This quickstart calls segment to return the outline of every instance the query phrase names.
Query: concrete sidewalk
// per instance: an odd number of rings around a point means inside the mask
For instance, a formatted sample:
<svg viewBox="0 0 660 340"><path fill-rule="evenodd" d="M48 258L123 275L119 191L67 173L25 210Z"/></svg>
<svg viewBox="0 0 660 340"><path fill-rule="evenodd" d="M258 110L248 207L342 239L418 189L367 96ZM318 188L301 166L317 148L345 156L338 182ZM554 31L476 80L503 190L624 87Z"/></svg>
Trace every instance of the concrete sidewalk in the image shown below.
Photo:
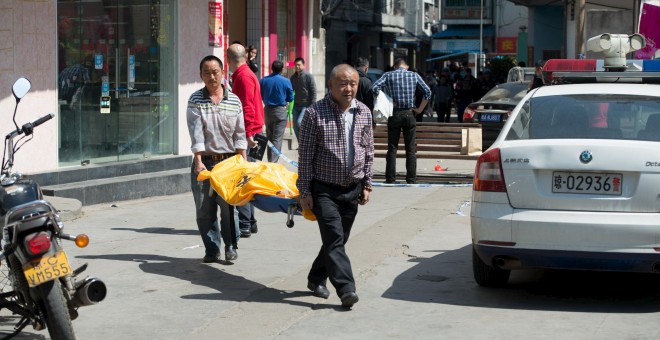
<svg viewBox="0 0 660 340"><path fill-rule="evenodd" d="M418 176L449 176L453 175L460 176L472 176L476 165L476 160L448 159L427 159L417 158L417 172ZM293 160L297 160L297 141L295 137L287 132L285 134L282 151L284 155ZM374 159L374 165L373 169L374 175L384 175L386 164L385 158L377 158ZM405 158L397 158L397 179L399 183L401 182L405 183ZM279 163L284 163L284 160L280 160ZM441 169L435 170L438 165ZM288 147L290 144L290 150Z"/></svg>
<svg viewBox="0 0 660 340"><path fill-rule="evenodd" d="M418 176L472 176L476 162L475 160L439 159L417 159L417 172ZM79 200L67 198L47 196L45 199L52 203L60 212L60 215L63 221L70 221L81 217L82 213L82 205ZM293 161L297 161L298 157L297 148L297 141L295 136L287 132L283 144L282 154L287 158ZM397 158L397 180L398 186L405 186L405 158ZM385 173L386 162L384 158L376 158L374 161L374 175L382 177ZM281 157L279 163L285 165L290 171L297 171L296 167L286 161L285 157ZM374 185L381 185L383 181L375 180ZM436 166L441 167L436 171ZM421 181L419 184L424 185Z"/></svg>

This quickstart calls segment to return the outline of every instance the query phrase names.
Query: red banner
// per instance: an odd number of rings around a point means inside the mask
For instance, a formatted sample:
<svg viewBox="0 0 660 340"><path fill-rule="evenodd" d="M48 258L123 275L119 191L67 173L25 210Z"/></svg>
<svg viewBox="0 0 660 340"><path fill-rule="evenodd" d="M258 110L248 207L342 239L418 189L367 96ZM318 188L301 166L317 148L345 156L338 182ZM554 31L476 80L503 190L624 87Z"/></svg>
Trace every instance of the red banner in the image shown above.
<svg viewBox="0 0 660 340"><path fill-rule="evenodd" d="M208 36L209 46L218 47L222 47L223 43L223 34L222 25L223 23L222 2L210 1L208 9L209 14L208 21Z"/></svg>
<svg viewBox="0 0 660 340"><path fill-rule="evenodd" d="M653 59L655 53L658 48L658 44L660 44L660 28L657 23L660 22L660 7L645 3L642 5L642 11L640 19L639 29L639 33L643 35L646 39L646 47L640 50L635 52L635 59Z"/></svg>
<svg viewBox="0 0 660 340"><path fill-rule="evenodd" d="M498 37L497 40L497 53L500 54L516 54L517 52L517 37Z"/></svg>

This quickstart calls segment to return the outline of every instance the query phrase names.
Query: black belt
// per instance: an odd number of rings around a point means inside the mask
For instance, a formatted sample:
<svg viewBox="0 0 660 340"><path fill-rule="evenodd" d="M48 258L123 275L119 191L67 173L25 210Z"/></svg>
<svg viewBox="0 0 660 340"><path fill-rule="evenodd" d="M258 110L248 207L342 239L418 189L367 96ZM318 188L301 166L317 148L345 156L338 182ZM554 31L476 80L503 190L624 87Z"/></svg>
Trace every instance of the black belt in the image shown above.
<svg viewBox="0 0 660 340"><path fill-rule="evenodd" d="M232 157L237 154L235 153L223 153L223 154L203 155L201 157L202 161L222 161L228 158Z"/></svg>
<svg viewBox="0 0 660 340"><path fill-rule="evenodd" d="M326 182L315 179L314 180L314 181L322 185L333 188L342 189L351 189L355 188L358 184L359 183L353 183L346 186L341 185L337 184L331 183Z"/></svg>

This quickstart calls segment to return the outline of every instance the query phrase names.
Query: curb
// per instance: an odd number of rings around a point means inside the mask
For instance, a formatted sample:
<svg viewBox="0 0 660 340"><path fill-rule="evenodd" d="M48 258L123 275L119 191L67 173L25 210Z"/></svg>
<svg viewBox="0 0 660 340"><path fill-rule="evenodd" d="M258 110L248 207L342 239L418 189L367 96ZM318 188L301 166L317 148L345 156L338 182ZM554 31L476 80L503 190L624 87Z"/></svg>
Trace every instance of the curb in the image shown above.
<svg viewBox="0 0 660 340"><path fill-rule="evenodd" d="M79 200L70 198L47 196L44 195L44 199L48 201L58 210L60 217L63 222L67 221L71 221L76 219L82 216L82 204Z"/></svg>

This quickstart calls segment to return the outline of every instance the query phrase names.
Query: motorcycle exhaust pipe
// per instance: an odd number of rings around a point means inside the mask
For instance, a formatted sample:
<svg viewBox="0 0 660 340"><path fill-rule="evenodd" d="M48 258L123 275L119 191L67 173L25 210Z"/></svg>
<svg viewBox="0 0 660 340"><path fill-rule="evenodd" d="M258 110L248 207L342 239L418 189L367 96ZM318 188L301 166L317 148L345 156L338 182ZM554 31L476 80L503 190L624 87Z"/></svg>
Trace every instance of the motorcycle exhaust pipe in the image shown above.
<svg viewBox="0 0 660 340"><path fill-rule="evenodd" d="M91 277L87 278L79 284L72 300L72 303L77 307L92 305L102 301L106 297L107 291L106 285L99 279Z"/></svg>

